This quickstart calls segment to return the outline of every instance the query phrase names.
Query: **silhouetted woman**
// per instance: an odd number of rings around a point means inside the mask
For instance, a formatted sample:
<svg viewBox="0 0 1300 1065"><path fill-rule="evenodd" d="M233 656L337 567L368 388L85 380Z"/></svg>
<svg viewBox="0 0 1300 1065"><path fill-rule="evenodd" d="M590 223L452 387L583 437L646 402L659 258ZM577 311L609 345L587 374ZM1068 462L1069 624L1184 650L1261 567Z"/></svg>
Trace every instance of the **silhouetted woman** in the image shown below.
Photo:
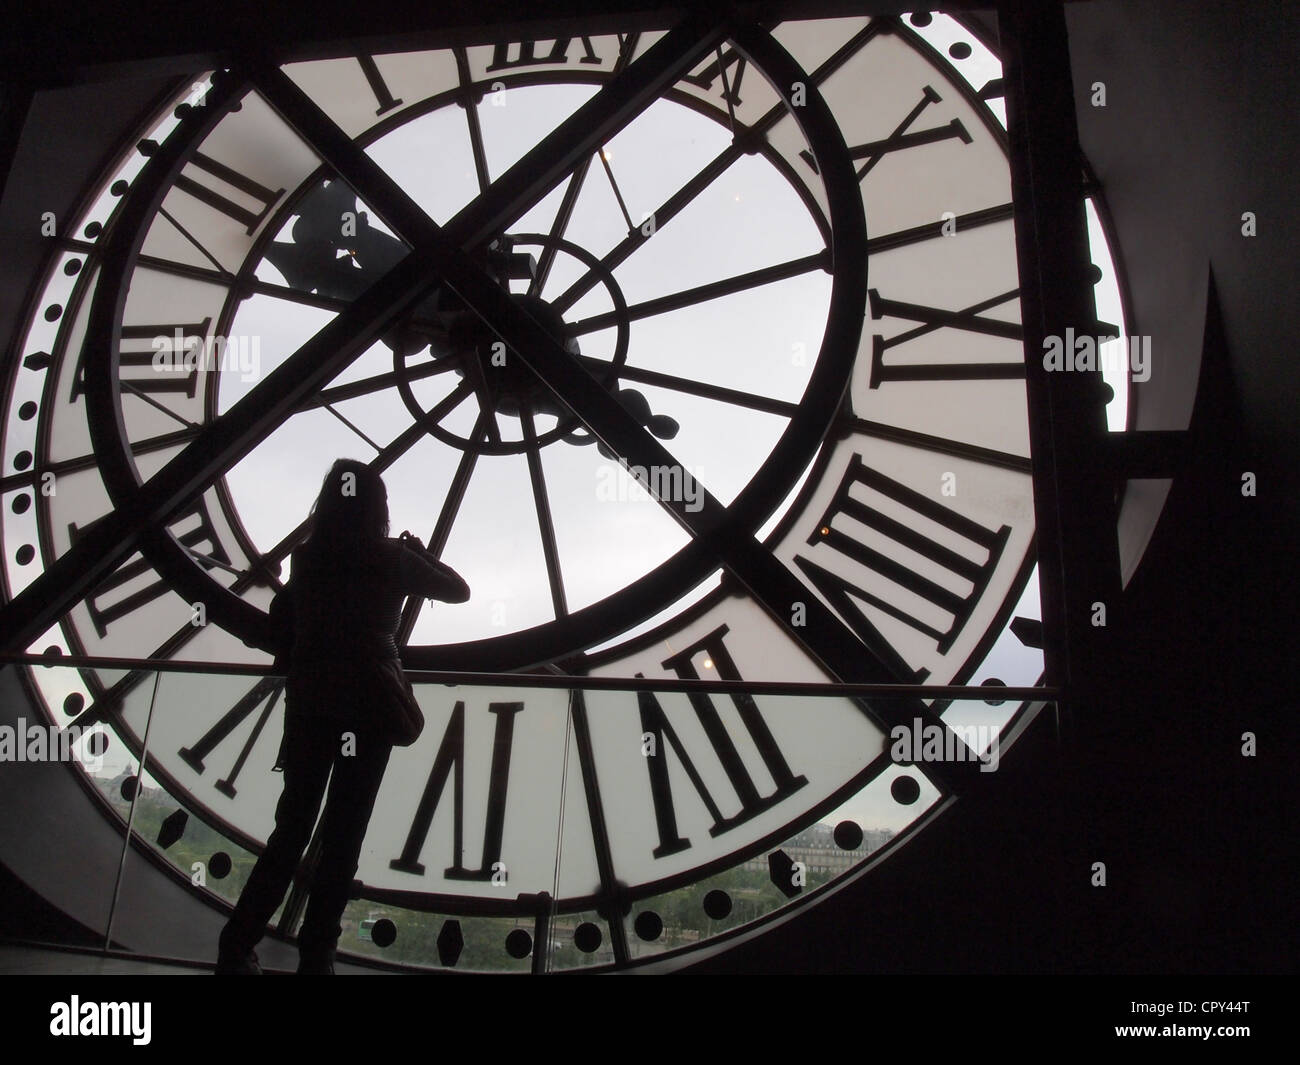
<svg viewBox="0 0 1300 1065"><path fill-rule="evenodd" d="M300 973L332 973L340 923L368 824L393 744L378 705L383 696L377 669L401 670L394 638L406 594L462 603L470 597L465 581L410 539L388 539L387 492L380 476L361 462L340 459L329 470L315 504L311 537L293 556L288 595L293 628L286 683L285 733L281 754L284 782L272 833L221 936L217 973L260 973L254 948L284 896L310 838L328 779L329 788L322 820L320 857L299 937ZM272 608L273 624L282 611Z"/></svg>

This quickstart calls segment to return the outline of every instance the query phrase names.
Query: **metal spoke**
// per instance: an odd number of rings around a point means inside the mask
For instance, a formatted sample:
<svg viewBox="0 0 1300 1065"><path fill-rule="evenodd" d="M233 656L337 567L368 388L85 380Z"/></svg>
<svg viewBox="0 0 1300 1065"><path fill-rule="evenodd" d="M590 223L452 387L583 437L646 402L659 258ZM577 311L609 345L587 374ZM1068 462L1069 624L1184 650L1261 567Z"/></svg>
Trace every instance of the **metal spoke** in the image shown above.
<svg viewBox="0 0 1300 1065"><path fill-rule="evenodd" d="M832 264L830 251L824 250L814 254L643 302L627 307L627 320L632 321L677 310L732 294L820 270L828 270ZM567 327L565 335L580 335L618 325L619 315L612 311L576 321Z"/></svg>
<svg viewBox="0 0 1300 1065"><path fill-rule="evenodd" d="M486 419L486 432L489 441L494 444L501 444L500 430L494 412L494 399L482 363L478 358L470 356L466 370L467 376L472 381L474 391L478 399L481 413Z"/></svg>
<svg viewBox="0 0 1300 1065"><path fill-rule="evenodd" d="M476 466L478 455L477 447L486 436L486 420L491 416L485 412L481 412L470 437L470 445L463 452L434 528L426 544L426 550L438 557L444 550ZM411 596L406 602L395 639L400 649L406 645L426 601L419 597Z"/></svg>
<svg viewBox="0 0 1300 1065"><path fill-rule="evenodd" d="M237 576L243 576L245 572L239 568L191 548L185 547L187 554L192 558L210 568L218 568Z"/></svg>
<svg viewBox="0 0 1300 1065"><path fill-rule="evenodd" d="M520 417L524 440L527 444L526 455L553 606L557 618L566 617L568 611L552 515L535 427L533 412L529 404L521 402Z"/></svg>
<svg viewBox="0 0 1300 1065"><path fill-rule="evenodd" d="M486 190L490 183L481 126L477 109L467 55L464 47L457 47L454 51L457 68L461 86L461 104L465 110L472 151L480 192Z"/></svg>
<svg viewBox="0 0 1300 1065"><path fill-rule="evenodd" d="M326 403L323 405L326 410L351 430L367 444L374 449L377 453L381 451L381 447L377 444L366 434L350 420L342 414L331 404Z"/></svg>
<svg viewBox="0 0 1300 1065"><path fill-rule="evenodd" d="M234 281L234 276L209 252L207 248L164 208L160 207L159 214L163 217L219 271L222 276L230 281Z"/></svg>
<svg viewBox="0 0 1300 1065"><path fill-rule="evenodd" d="M119 382L123 389L145 402L180 424L189 430L196 431L202 428L199 424L189 420L171 410L146 392L138 388L131 382L124 379Z"/></svg>
<svg viewBox="0 0 1300 1065"><path fill-rule="evenodd" d="M581 162L570 178L550 231L550 242L543 248L536 272L531 280L527 291L529 295L538 295L544 288L547 281L557 253L557 242L563 239L587 174L590 168L591 159L587 158Z"/></svg>
<svg viewBox="0 0 1300 1065"><path fill-rule="evenodd" d="M0 492L7 492L20 487L30 487L47 472L57 476L97 468L100 458L93 452L87 455L62 460L18 473L0 477ZM198 431L196 426L144 439L131 444L132 453L137 456L180 446L194 439Z"/></svg>
<svg viewBox="0 0 1300 1065"><path fill-rule="evenodd" d="M760 396L750 393L625 364L614 369L621 379L653 385L762 412L788 417L792 417L799 411L799 403Z"/></svg>
<svg viewBox="0 0 1300 1065"><path fill-rule="evenodd" d="M900 443L933 452L971 460L985 465L1028 473L1032 468L1030 457L982 447L943 437L927 434L853 416L839 423L839 428L876 439ZM621 379L634 381L785 417L793 417L798 411L799 403L766 397L637 367L625 365L613 369ZM584 357L583 362L593 370L611 366L607 361Z"/></svg>
<svg viewBox="0 0 1300 1065"><path fill-rule="evenodd" d="M431 408L405 432L409 433L418 430L425 432L432 426L438 424L475 392L467 381L462 380L458 382L451 392ZM395 461L397 455L378 468L382 470Z"/></svg>
<svg viewBox="0 0 1300 1065"><path fill-rule="evenodd" d="M612 190L629 230L635 228L631 218L609 162L608 151L603 147L597 154L605 171Z"/></svg>
<svg viewBox="0 0 1300 1065"><path fill-rule="evenodd" d="M408 370L387 372L329 388L312 397L301 409L305 410L327 405L334 402L356 398L391 388L400 380L412 381L426 379L455 369L459 362L457 355L434 360Z"/></svg>

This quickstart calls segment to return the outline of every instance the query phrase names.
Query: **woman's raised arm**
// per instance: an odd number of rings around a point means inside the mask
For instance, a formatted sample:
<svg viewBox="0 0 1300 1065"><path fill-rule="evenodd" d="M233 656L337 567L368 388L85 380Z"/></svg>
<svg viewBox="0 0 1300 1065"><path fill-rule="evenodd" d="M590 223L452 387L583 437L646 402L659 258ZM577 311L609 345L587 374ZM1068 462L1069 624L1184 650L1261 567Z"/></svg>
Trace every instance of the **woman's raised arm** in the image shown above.
<svg viewBox="0 0 1300 1065"><path fill-rule="evenodd" d="M424 548L418 539L405 532L400 538L401 547L399 571L403 589L409 593L452 603L461 603L470 599L470 590L467 584L452 568L441 562Z"/></svg>

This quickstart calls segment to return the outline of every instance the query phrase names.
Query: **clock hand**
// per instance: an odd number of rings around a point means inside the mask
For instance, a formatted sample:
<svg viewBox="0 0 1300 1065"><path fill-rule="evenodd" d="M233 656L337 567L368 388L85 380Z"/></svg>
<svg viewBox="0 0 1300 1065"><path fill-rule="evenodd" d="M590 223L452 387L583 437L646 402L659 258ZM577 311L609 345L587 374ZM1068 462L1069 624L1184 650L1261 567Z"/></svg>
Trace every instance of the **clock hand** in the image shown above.
<svg viewBox="0 0 1300 1065"><path fill-rule="evenodd" d="M557 618L565 617L569 613L560 564L549 498L545 485L545 479L531 405L525 402L520 406L519 415L524 439L527 444L526 456L554 613Z"/></svg>

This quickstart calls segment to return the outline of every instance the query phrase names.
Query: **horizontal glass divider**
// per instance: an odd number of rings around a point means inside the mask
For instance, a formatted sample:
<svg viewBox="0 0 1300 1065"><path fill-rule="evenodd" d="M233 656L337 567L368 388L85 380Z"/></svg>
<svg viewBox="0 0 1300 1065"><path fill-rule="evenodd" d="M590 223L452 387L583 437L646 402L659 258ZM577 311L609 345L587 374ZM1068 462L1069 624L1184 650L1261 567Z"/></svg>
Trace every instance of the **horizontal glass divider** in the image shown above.
<svg viewBox="0 0 1300 1065"><path fill-rule="evenodd" d="M426 671L406 669L406 677L414 684L519 687L605 691L700 693L718 694L912 697L1003 702L1013 700L1054 702L1064 697L1060 688L1046 686L940 685L909 684L706 680L655 678L588 677L571 675ZM17 664L40 666L257 676L275 676L268 668L251 664L186 662L145 659L63 655L0 654L0 665Z"/></svg>

